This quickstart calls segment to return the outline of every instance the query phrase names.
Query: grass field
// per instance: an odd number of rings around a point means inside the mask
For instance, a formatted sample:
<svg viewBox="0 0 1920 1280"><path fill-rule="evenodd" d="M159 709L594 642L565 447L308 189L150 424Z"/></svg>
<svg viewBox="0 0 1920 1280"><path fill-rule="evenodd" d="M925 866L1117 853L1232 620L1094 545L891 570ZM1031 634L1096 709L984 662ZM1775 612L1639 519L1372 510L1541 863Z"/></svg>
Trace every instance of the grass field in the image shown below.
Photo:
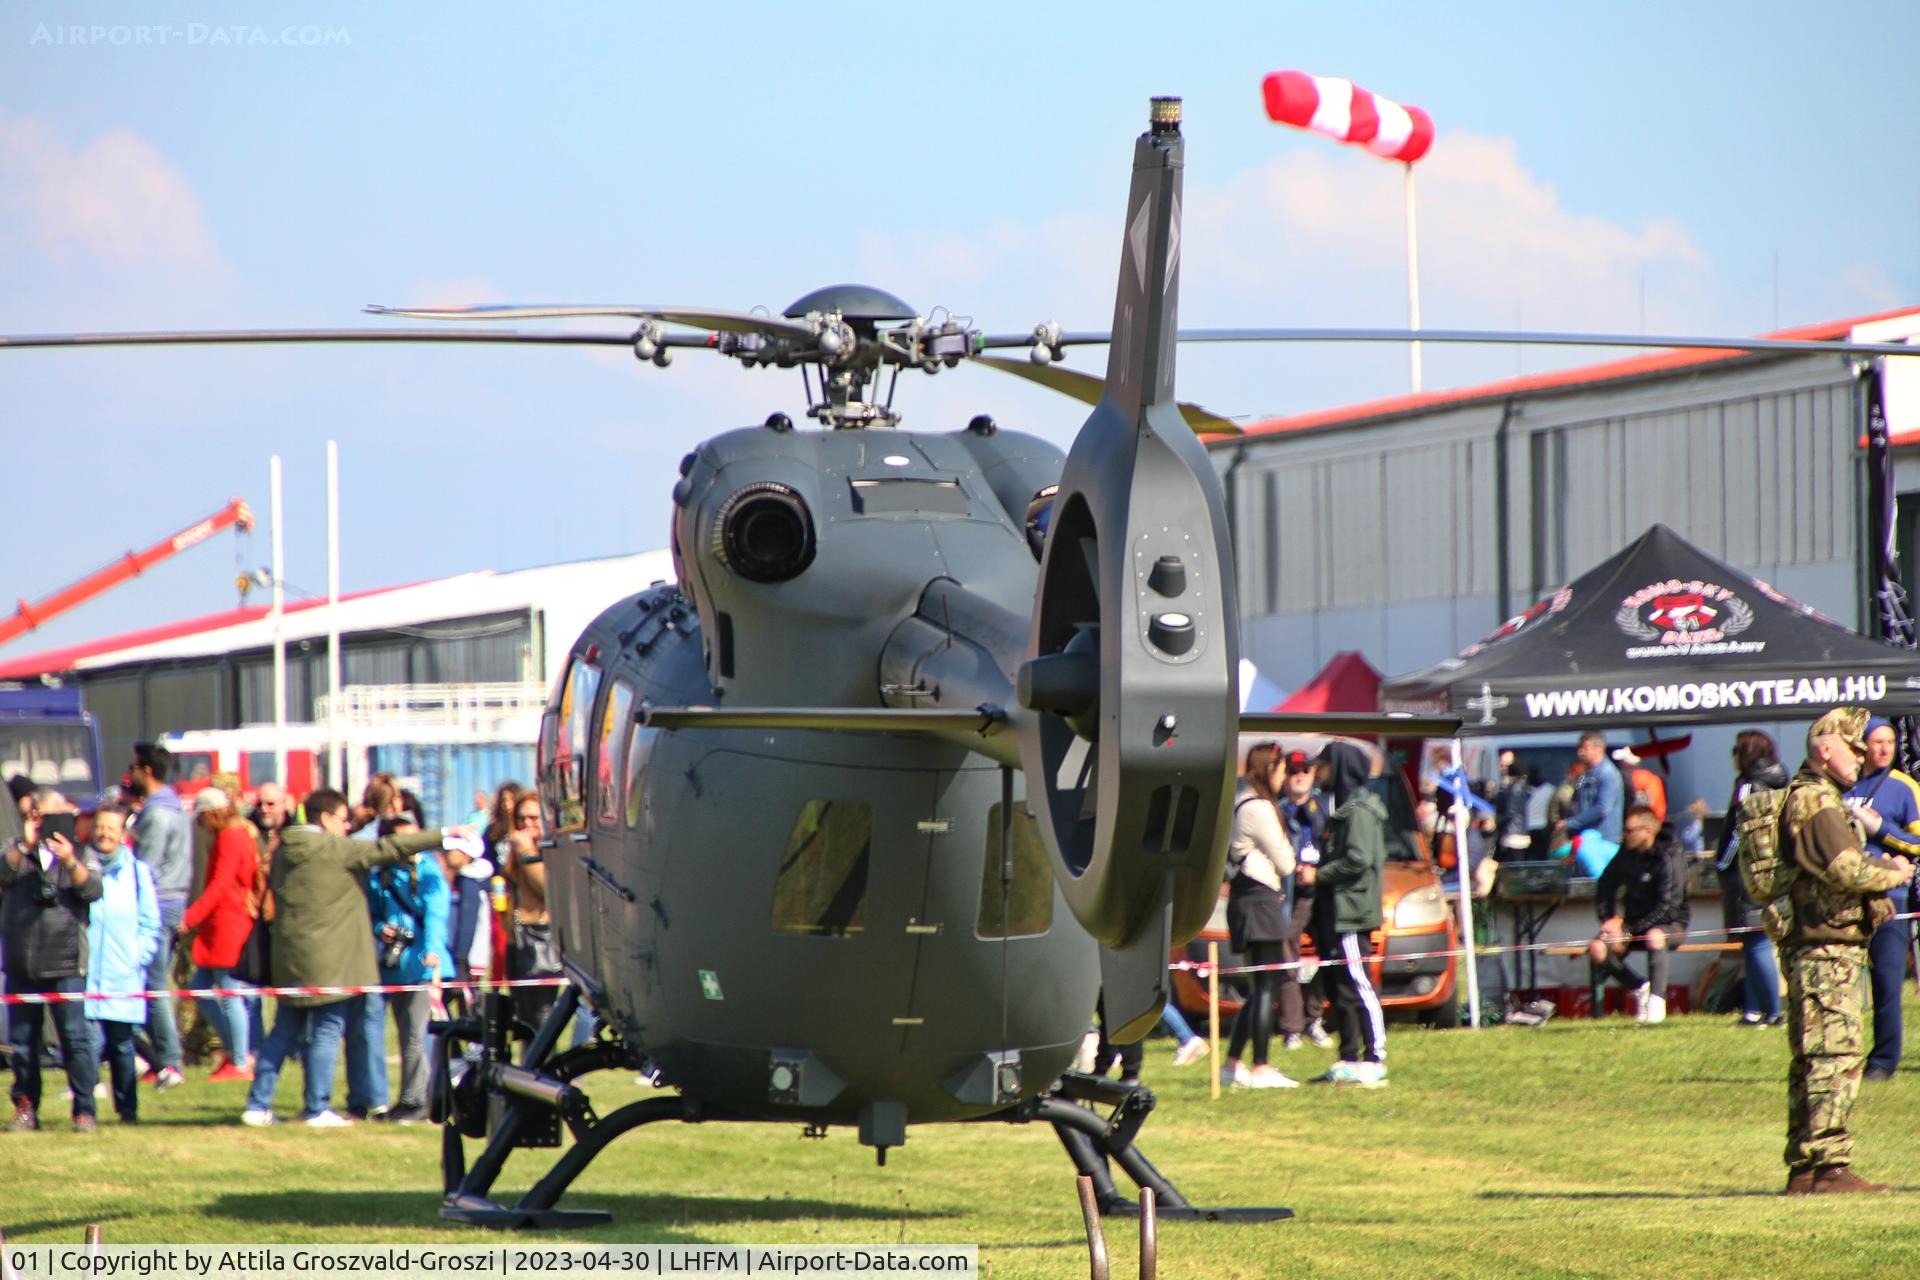
<svg viewBox="0 0 1920 1280"><path fill-rule="evenodd" d="M1160 1274L1171 1277L1691 1277L1920 1275L1920 1071L1865 1088L1855 1119L1859 1169L1898 1188L1889 1195L1780 1199L1785 1050L1780 1030L1745 1030L1705 1015L1642 1028L1624 1020L1440 1033L1394 1028L1390 1088L1232 1093L1210 1104L1202 1067L1173 1070L1167 1041L1150 1045L1147 1078L1162 1098L1141 1145L1196 1204L1288 1204L1296 1220L1259 1226L1163 1223ZM981 1125L918 1129L882 1170L848 1132L806 1142L792 1126L652 1126L615 1143L562 1203L611 1209L614 1225L585 1239L736 1243L977 1243L990 1276L1084 1277L1086 1258L1070 1166L1049 1129ZM86 1222L104 1222L107 1242L468 1242L476 1233L438 1221L437 1130L375 1126L315 1132L293 1124L260 1131L237 1125L244 1085L207 1085L196 1071L188 1086L142 1099L145 1123L136 1130L106 1120L91 1139L67 1133L57 1101L41 1134L0 1134L0 1223L10 1241L77 1242ZM510 1162L500 1191L517 1193L544 1169L550 1153L520 1153ZM593 1091L601 1113L638 1095L627 1077L609 1077ZM1114 1222L1115 1276L1134 1275L1131 1227ZM1290 1075L1322 1070L1329 1052L1283 1054ZM282 1105L293 1102L297 1078L282 1081Z"/></svg>

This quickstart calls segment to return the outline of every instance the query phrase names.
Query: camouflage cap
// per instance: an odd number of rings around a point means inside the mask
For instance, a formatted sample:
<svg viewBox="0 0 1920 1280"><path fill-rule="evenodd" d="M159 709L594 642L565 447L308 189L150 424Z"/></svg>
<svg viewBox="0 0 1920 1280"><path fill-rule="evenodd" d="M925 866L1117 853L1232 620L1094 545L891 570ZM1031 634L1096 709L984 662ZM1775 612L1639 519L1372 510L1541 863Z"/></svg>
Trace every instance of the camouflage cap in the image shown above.
<svg viewBox="0 0 1920 1280"><path fill-rule="evenodd" d="M1849 706L1835 707L1815 721L1808 733L1809 748L1817 738L1830 735L1842 737L1858 753L1865 754L1865 732L1870 713L1864 708Z"/></svg>

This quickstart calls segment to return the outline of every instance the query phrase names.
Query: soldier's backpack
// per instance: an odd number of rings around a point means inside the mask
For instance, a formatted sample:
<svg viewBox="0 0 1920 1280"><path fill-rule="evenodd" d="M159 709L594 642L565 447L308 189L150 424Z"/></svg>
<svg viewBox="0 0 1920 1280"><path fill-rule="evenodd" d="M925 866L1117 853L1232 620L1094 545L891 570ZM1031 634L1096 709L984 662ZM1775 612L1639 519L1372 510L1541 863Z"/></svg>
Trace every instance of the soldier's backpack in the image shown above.
<svg viewBox="0 0 1920 1280"><path fill-rule="evenodd" d="M1735 854L1743 884L1753 901L1763 907L1787 895L1798 874L1798 867L1789 853L1782 850L1780 836L1782 819L1789 794L1789 787L1765 790L1754 789L1740 802L1737 813Z"/></svg>

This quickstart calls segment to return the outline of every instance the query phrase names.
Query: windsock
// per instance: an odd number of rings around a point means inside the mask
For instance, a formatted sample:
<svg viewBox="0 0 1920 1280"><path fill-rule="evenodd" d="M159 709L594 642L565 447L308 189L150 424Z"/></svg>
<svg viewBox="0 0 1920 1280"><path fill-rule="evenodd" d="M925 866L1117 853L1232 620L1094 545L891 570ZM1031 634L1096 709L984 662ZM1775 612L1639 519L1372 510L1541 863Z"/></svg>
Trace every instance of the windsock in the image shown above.
<svg viewBox="0 0 1920 1280"><path fill-rule="evenodd" d="M1434 124L1426 111L1378 96L1342 78L1314 76L1293 70L1270 73L1262 84L1267 115L1276 122L1313 130L1342 142L1361 145L1377 156L1410 164L1427 154L1434 137Z"/></svg>

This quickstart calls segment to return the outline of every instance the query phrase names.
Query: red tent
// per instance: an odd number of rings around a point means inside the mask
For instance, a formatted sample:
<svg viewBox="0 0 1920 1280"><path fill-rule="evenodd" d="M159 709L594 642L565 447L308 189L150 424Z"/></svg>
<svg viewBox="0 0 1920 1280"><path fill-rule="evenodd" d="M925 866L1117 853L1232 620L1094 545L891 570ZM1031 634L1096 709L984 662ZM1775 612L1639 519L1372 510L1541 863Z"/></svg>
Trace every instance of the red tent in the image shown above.
<svg viewBox="0 0 1920 1280"><path fill-rule="evenodd" d="M1378 692L1383 676L1357 651L1342 651L1337 653L1319 673L1272 710L1276 712L1374 712L1379 709Z"/></svg>

